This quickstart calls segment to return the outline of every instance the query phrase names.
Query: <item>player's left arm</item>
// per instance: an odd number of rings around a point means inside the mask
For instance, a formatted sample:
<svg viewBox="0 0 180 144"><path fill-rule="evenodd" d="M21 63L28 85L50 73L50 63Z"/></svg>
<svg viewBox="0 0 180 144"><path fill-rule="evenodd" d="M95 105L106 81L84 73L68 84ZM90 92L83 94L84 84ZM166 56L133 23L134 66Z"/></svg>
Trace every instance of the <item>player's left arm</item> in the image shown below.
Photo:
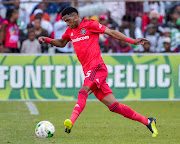
<svg viewBox="0 0 180 144"><path fill-rule="evenodd" d="M128 37L127 37L122 33L118 31L109 29L107 26L104 33L116 39L126 42L136 45L143 45L144 43L144 41L148 41L148 40L144 38L132 39Z"/></svg>

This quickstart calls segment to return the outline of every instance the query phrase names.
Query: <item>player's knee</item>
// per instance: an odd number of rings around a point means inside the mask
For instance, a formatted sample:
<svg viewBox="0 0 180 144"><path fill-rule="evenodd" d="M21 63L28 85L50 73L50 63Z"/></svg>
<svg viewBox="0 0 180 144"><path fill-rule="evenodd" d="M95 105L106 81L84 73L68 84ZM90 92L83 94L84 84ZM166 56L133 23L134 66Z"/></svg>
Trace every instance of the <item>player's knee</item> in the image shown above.
<svg viewBox="0 0 180 144"><path fill-rule="evenodd" d="M83 90L84 90L88 93L91 89L90 87L86 86L82 86L81 90L79 92Z"/></svg>

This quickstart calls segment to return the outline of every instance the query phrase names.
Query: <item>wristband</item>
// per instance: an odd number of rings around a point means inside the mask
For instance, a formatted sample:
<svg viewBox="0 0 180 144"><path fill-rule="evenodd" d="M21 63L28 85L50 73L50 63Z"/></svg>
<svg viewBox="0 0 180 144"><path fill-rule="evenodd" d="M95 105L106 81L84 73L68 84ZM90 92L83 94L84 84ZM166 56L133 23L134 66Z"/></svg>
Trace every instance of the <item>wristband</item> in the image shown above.
<svg viewBox="0 0 180 144"><path fill-rule="evenodd" d="M133 44L135 43L135 39L132 39L128 37L126 37L126 42Z"/></svg>
<svg viewBox="0 0 180 144"><path fill-rule="evenodd" d="M51 43L52 41L52 39L47 37L45 39L46 44L47 43Z"/></svg>

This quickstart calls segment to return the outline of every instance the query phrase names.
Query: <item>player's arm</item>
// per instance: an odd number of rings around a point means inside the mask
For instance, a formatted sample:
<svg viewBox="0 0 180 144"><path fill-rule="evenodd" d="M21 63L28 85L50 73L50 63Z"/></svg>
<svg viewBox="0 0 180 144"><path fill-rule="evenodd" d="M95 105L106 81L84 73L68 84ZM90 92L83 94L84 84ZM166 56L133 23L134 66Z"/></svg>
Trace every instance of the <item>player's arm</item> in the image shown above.
<svg viewBox="0 0 180 144"><path fill-rule="evenodd" d="M68 42L67 40L61 39L53 39L46 37L39 37L38 40L40 44L44 43L46 43L44 42L49 43L57 47L61 47L61 48L65 47Z"/></svg>
<svg viewBox="0 0 180 144"><path fill-rule="evenodd" d="M127 37L122 33L118 31L114 30L112 30L106 27L105 32L104 33L116 39L126 42L136 45L139 45L144 44L144 41L148 41L148 40L144 38L132 39L128 37Z"/></svg>

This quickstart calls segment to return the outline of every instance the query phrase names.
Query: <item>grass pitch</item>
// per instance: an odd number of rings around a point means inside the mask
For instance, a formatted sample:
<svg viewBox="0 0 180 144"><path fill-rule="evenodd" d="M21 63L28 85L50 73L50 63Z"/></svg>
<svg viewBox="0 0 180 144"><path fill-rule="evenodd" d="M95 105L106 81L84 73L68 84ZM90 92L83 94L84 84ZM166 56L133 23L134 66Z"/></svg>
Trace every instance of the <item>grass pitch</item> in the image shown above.
<svg viewBox="0 0 180 144"><path fill-rule="evenodd" d="M122 102L138 112L146 116L155 116L157 119L157 126L159 133L158 137L152 138L149 130L144 126L140 123L125 118L117 114L110 112L102 103L98 102L88 102L84 111L78 119L75 124L70 134L64 133L64 127L63 123L65 119L70 117L72 111L75 104L75 102L33 102L37 107L39 111L40 115L31 115L27 107L24 102L0 102L0 128L1 134L0 139L0 143L4 144L8 143L17 144L48 144L52 143L63 144L180 144L180 101L160 102L144 102L136 101L134 102ZM36 137L34 130L37 123L43 120L47 120L53 123L56 129L55 134L52 138L40 138Z"/></svg>

